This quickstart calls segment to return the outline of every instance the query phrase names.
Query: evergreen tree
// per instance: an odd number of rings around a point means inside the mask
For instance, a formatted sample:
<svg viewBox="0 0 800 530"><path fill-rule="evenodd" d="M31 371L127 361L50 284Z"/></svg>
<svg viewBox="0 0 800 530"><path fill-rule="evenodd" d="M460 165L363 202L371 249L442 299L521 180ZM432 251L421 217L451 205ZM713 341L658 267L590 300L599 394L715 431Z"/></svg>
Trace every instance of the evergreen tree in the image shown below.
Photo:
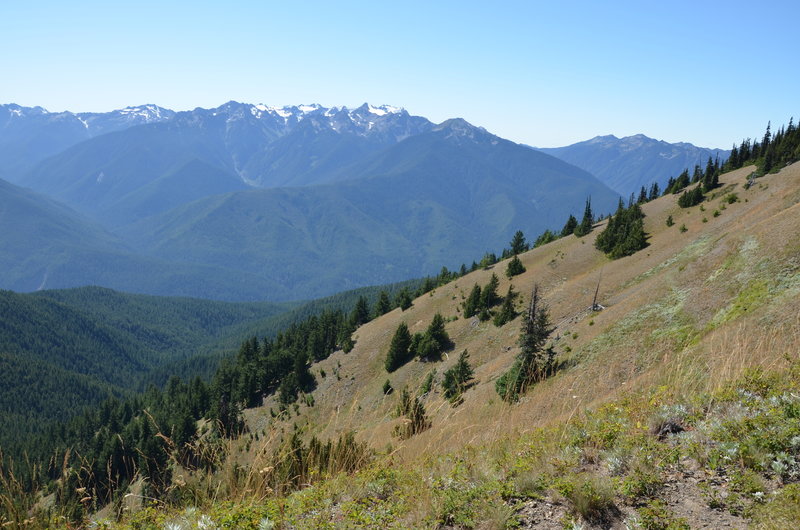
<svg viewBox="0 0 800 530"><path fill-rule="evenodd" d="M468 382L472 379L474 372L469 362L469 355L466 349L460 355L456 364L444 373L442 385L444 397L452 403L457 403L466 389Z"/></svg>
<svg viewBox="0 0 800 530"><path fill-rule="evenodd" d="M673 183L670 190L672 194L677 194L687 186L690 184L690 180L688 172L688 169L685 169Z"/></svg>
<svg viewBox="0 0 800 530"><path fill-rule="evenodd" d="M499 300L497 289L499 285L499 280L494 272L489 281L485 287L481 290L481 308L487 310L491 309Z"/></svg>
<svg viewBox="0 0 800 530"><path fill-rule="evenodd" d="M388 372L392 372L410 360L409 349L411 345L411 336L407 326L404 322L400 323L391 341L390 347L385 360L385 367Z"/></svg>
<svg viewBox="0 0 800 530"><path fill-rule="evenodd" d="M411 307L413 303L412 298L408 290L404 288L398 293L397 300L397 304L403 312Z"/></svg>
<svg viewBox="0 0 800 530"><path fill-rule="evenodd" d="M514 235L510 243L510 247L511 251L514 255L520 254L529 250L529 246L526 242L525 237L522 231L518 230Z"/></svg>
<svg viewBox="0 0 800 530"><path fill-rule="evenodd" d="M676 181L674 177L669 177L669 179L666 187L664 190L663 195L671 194L673 193L673 189L675 186Z"/></svg>
<svg viewBox="0 0 800 530"><path fill-rule="evenodd" d="M421 359L437 357L451 345L450 339L445 329L445 323L444 319L440 313L436 313L426 331L416 345L414 353Z"/></svg>
<svg viewBox="0 0 800 530"><path fill-rule="evenodd" d="M488 269L490 266L495 264L498 260L497 256L494 253L488 252L483 256L479 265L482 269Z"/></svg>
<svg viewBox="0 0 800 530"><path fill-rule="evenodd" d="M478 313L481 308L481 287L476 283L472 289L464 304L464 318L470 318Z"/></svg>
<svg viewBox="0 0 800 530"><path fill-rule="evenodd" d="M550 322L547 307L539 298L538 285L534 285L531 299L521 332L519 342L521 349L511 369L503 374L496 382L496 390L503 400L510 402L516 401L521 393L525 392L530 385L541 380L553 370L554 353L552 349L544 347L549 336L554 329Z"/></svg>
<svg viewBox="0 0 800 530"><path fill-rule="evenodd" d="M703 176L703 172L699 164L694 165L694 170L692 179L691 183L696 183L702 180Z"/></svg>
<svg viewBox="0 0 800 530"><path fill-rule="evenodd" d="M357 301L356 304L351 313L350 320L356 328L370 321L368 302L364 296L360 296Z"/></svg>
<svg viewBox="0 0 800 530"><path fill-rule="evenodd" d="M598 236L595 242L596 247L613 259L630 255L643 248L647 245L643 224L644 215L639 205L635 203L630 205L626 208L620 200L616 213L609 219L605 229Z"/></svg>
<svg viewBox="0 0 800 530"><path fill-rule="evenodd" d="M514 299L517 295L513 290L513 285L509 285L509 288L499 312L494 316L494 324L499 327L512 320L516 317L516 312L514 306Z"/></svg>
<svg viewBox="0 0 800 530"><path fill-rule="evenodd" d="M577 237L582 237L588 234L592 230L592 226L594 223L594 216L591 207L591 198L588 198L586 201L583 217L579 225L576 226L574 233Z"/></svg>
<svg viewBox="0 0 800 530"><path fill-rule="evenodd" d="M524 273L526 270L522 263L519 259L517 255L515 254L508 264L505 273L508 278Z"/></svg>
<svg viewBox="0 0 800 530"><path fill-rule="evenodd" d="M660 191L659 186L657 182L654 182L651 186L649 193L648 200L649 201L651 201L657 199L660 195Z"/></svg>
<svg viewBox="0 0 800 530"><path fill-rule="evenodd" d="M694 206L701 203L704 199L703 190L700 185L699 185L692 189L693 190L686 191L679 197L678 201L678 205L682 208L686 208Z"/></svg>
<svg viewBox="0 0 800 530"><path fill-rule="evenodd" d="M560 234L562 238L573 234L578 224L577 220L574 215L570 214L570 215Z"/></svg>
<svg viewBox="0 0 800 530"><path fill-rule="evenodd" d="M639 196L637 200L637 203L642 204L648 201L648 196L646 188L643 185L640 190L640 192Z"/></svg>
<svg viewBox="0 0 800 530"><path fill-rule="evenodd" d="M537 248L548 243L556 240L559 237L548 229L547 229L534 241L534 248Z"/></svg>
<svg viewBox="0 0 800 530"><path fill-rule="evenodd" d="M388 293L384 290L382 290L376 303L375 312L376 317L383 315L387 313L391 310L391 304Z"/></svg>
<svg viewBox="0 0 800 530"><path fill-rule="evenodd" d="M340 345L343 352L348 353L353 349L355 344L352 337L356 330L354 325L349 319L346 324L342 326L337 341Z"/></svg>

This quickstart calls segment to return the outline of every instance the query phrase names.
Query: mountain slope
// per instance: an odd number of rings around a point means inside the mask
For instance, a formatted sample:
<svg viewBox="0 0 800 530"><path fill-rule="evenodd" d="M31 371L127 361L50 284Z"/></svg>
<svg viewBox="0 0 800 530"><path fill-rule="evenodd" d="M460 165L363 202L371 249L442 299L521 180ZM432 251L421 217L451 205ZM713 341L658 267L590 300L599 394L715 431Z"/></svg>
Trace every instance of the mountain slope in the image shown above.
<svg viewBox="0 0 800 530"><path fill-rule="evenodd" d="M41 160L64 150L80 142L96 136L141 124L170 119L174 112L152 105L128 108L106 113L90 113L74 114L70 112L51 113L40 107L29 108L13 104L0 105L0 177L15 182L20 182L23 174Z"/></svg>
<svg viewBox="0 0 800 530"><path fill-rule="evenodd" d="M343 380L321 379L315 394L315 406L304 410L307 432L326 438L351 428L380 449L398 421L391 413L397 401L380 390L387 378L395 389L416 389L434 367L438 375L455 363L457 355L449 354L440 362L412 362L388 375L383 366L391 335L401 322L407 323L411 332L424 331L435 313L457 318L445 326L457 354L467 348L475 370L476 383L459 407L451 407L436 390L423 399L432 428L400 445L400 454L411 458L494 438L521 429L564 419L629 390L653 388L666 383L683 392L711 389L750 366L778 362L786 351L794 355L800 331L797 316L800 287L799 237L796 228L800 219L800 164L795 164L746 191L742 187L753 168L745 168L722 176L723 185L704 208L678 209L675 196L665 196L643 206L650 246L629 257L609 262L592 244L603 223L585 238L566 237L520 256L528 272L509 280L502 274L507 262L463 277L417 300L406 313L398 309L359 328L356 348L347 355L337 353L319 364L318 371L338 366ZM494 272L500 278L498 293L505 293L511 283L526 303L533 284L538 283L556 329L551 337L564 369L528 393L521 405L510 407L499 402L493 381L511 365L518 350L520 319L498 329L490 322L460 318L461 304L474 284L485 285ZM606 309L593 313L588 309L599 280L599 301ZM670 215L680 221L668 228L665 220ZM730 192L738 194L738 203L726 201ZM333 410L348 411L329 421ZM721 213L716 218L708 214L713 207ZM253 410L253 422L260 416Z"/></svg>
<svg viewBox="0 0 800 530"><path fill-rule="evenodd" d="M78 210L111 225L119 225L165 210L159 202L142 209L141 196L153 196L153 188L190 164L206 166L197 176L185 171L181 182L191 191L179 204L184 204L198 197L242 189L250 185L264 187L311 184L331 181L336 170L411 135L429 130L433 125L424 118L411 116L404 110L391 107L373 107L366 104L356 109L311 106L275 108L230 102L214 109L199 109L167 115L146 124L91 138L41 162L19 179L25 185L63 201ZM218 181L209 180L210 171L217 171Z"/></svg>
<svg viewBox="0 0 800 530"><path fill-rule="evenodd" d="M555 159L497 137L459 120L452 120L427 133L415 135L342 172L343 181L333 185L248 191L207 198L124 228L119 232L149 255L168 260L183 259L190 263L241 270L263 277L293 291L297 297L309 297L370 283L386 283L437 272L443 264L452 268L481 256L491 241L496 249L519 228L534 234L561 225L570 213L578 213L589 194L597 211L611 211L618 197L587 173Z"/></svg>
<svg viewBox="0 0 800 530"><path fill-rule="evenodd" d="M0 225L4 228L0 248L0 288L24 291L92 285L100 285L124 291L179 296L191 296L230 300L263 300L265 292L278 291L280 299L292 299L292 292L260 277L236 269L230 270L206 266L172 262L141 256L133 251L117 237L110 234L94 223L65 206L30 191L0 180Z"/></svg>
<svg viewBox="0 0 800 530"><path fill-rule="evenodd" d="M588 171L623 196L638 192L643 185L647 190L654 181L663 189L669 177L675 177L688 167L690 173L696 164L704 168L709 157L714 158L719 157L722 162L727 158L731 151L697 147L688 143L678 143L672 144L640 135L618 138L612 135L602 136L567 146L555 148L539 148L540 151L545 152Z"/></svg>
<svg viewBox="0 0 800 530"><path fill-rule="evenodd" d="M460 278L418 298L404 311L398 308L357 328L352 352L339 351L309 367L317 386L288 409L273 393L244 413L247 430L218 461L218 471L184 475L171 486L207 501L198 508L139 512L135 522L201 521L206 525L290 526L473 527L563 527L565 523L590 528L657 527L792 527L797 519L796 459L800 397L800 259L800 163L745 185L755 166L721 175L721 187L709 193L702 207L679 208L673 194L642 205L650 245L632 256L610 261L592 245L605 223L583 238L565 237L520 255L527 271L508 280L502 273L508 261ZM515 306L522 313L536 284L555 328L546 342L556 353L554 370L528 388L517 403L505 403L496 392L496 380L510 368L520 351L521 316L502 326L462 316L463 303L474 284L484 285L497 273L501 294L512 284L521 296ZM384 365L394 332L404 323L412 333L424 332L439 313L452 345L440 358L413 359L389 374ZM445 400L442 384L464 350L474 372L459 401ZM407 425L420 426L419 431L402 437ZM603 309L591 308L594 293Z"/></svg>

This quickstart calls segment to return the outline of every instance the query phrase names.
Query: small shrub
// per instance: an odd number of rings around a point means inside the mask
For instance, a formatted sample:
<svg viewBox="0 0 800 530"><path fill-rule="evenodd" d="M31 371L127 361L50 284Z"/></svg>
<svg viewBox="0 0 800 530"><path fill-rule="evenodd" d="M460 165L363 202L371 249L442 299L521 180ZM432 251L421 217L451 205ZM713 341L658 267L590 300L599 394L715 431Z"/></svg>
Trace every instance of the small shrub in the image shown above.
<svg viewBox="0 0 800 530"><path fill-rule="evenodd" d="M570 477L562 478L557 485L557 490L569 502L572 512L588 521L595 522L606 520L611 515L618 510L614 503L614 491L613 484L607 478L589 474L583 474Z"/></svg>
<svg viewBox="0 0 800 530"><path fill-rule="evenodd" d="M688 530L691 528L684 518L679 518L670 512L665 503L660 500L655 500L638 510L639 518L639 525L645 530Z"/></svg>
<svg viewBox="0 0 800 530"><path fill-rule="evenodd" d="M423 396L431 391L436 373L436 369L434 369L428 373L421 386L419 390L419 395Z"/></svg>
<svg viewBox="0 0 800 530"><path fill-rule="evenodd" d="M672 215L669 215L666 220L666 226L669 227L673 226L675 224Z"/></svg>
<svg viewBox="0 0 800 530"><path fill-rule="evenodd" d="M679 227L679 231L682 233L684 233L688 230L685 224L683 224Z"/></svg>

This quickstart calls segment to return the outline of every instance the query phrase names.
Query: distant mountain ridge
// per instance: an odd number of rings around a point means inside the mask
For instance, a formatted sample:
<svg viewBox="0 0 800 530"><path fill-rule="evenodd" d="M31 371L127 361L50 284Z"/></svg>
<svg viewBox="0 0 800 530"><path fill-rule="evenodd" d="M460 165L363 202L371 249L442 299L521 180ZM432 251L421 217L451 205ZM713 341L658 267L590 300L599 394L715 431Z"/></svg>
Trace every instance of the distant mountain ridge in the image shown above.
<svg viewBox="0 0 800 530"><path fill-rule="evenodd" d="M16 181L19 175L43 159L80 142L107 133L125 129L138 125L163 121L174 117L175 112L155 105L144 105L117 110L105 113L92 113L50 112L41 107L25 107L15 104L0 104L0 178Z"/></svg>
<svg viewBox="0 0 800 530"><path fill-rule="evenodd" d="M638 192L643 185L647 188L656 181L662 189L670 177L674 177L687 168L691 169L696 165L704 167L709 157L714 158L719 157L722 162L729 156L730 150L703 148L685 142L671 143L651 138L641 134L620 138L613 135L598 136L589 140L558 148L536 148L540 151L554 156L590 172L623 196Z"/></svg>
<svg viewBox="0 0 800 530"><path fill-rule="evenodd" d="M25 186L76 211L67 216L72 235L91 225L103 242L79 247L64 241L48 242L49 229L36 232L37 252L20 245L0 256L13 265L0 287L22 290L69 287L90 284L149 294L196 296L230 300L287 300L321 296L345 289L418 277L479 259L485 251L499 250L518 229L534 237L546 229L560 228L570 214L578 215L590 195L597 212L611 212L619 196L586 171L497 136L458 118L435 124L398 107L365 104L353 109L304 105L279 107L229 102L216 108L174 112L150 105L106 115L82 115L6 106L11 125L0 129L0 142L47 136L60 122L68 125L76 143L38 161L24 161L31 168L15 175L15 185ZM53 208L42 203L12 221L33 223ZM103 124L108 132L87 138ZM26 134L9 134L13 126Z"/></svg>
<svg viewBox="0 0 800 530"><path fill-rule="evenodd" d="M215 108L177 112L154 105L144 105L103 113L50 112L40 107L24 107L14 104L0 105L0 177L15 183L26 183L24 173L42 160L82 142L111 132L122 131L141 125L170 123L166 130L198 130L212 131L218 135L227 149L226 167L248 183L259 186L283 185L286 176L273 166L262 167L258 162L273 157L258 154L271 143L291 133L299 126L298 137L306 126L317 132L326 130L341 136L360 137L364 142L381 146L430 129L434 125L425 118L410 115L402 108L387 105L375 106L366 103L354 109L343 107L323 107L317 104L276 107L231 101Z"/></svg>
<svg viewBox="0 0 800 530"><path fill-rule="evenodd" d="M119 233L140 251L153 258L173 261L182 259L193 264L243 270L251 274L272 279L277 285L293 285L301 298L331 293L334 284L340 290L370 283L386 283L437 272L443 265L453 267L479 259L484 252L504 244L520 228L533 235L562 224L570 213L579 213L588 194L598 211L611 211L619 197L583 170L491 134L460 119L448 121L423 134L410 137L347 169L351 179L327 185L252 190L208 197L119 229Z"/></svg>

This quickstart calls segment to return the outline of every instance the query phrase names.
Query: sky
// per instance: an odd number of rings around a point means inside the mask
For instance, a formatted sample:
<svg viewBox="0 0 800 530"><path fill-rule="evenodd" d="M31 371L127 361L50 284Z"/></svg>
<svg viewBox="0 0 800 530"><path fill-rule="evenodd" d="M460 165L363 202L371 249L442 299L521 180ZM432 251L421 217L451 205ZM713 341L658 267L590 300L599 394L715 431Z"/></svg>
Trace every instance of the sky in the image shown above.
<svg viewBox="0 0 800 530"><path fill-rule="evenodd" d="M0 3L0 102L42 107L52 111L106 111L150 102L176 110L216 107L230 100L279 106L306 103L354 107L364 103L396 105L436 122L457 116L507 139L540 147L562 146L606 134L625 136L641 133L670 142L686 141L705 147L728 147L744 138L762 135L768 121L779 125L800 114L800 70L798 66L800 1L677 1L445 1L362 2L346 1L167 1L41 1Z"/></svg>

